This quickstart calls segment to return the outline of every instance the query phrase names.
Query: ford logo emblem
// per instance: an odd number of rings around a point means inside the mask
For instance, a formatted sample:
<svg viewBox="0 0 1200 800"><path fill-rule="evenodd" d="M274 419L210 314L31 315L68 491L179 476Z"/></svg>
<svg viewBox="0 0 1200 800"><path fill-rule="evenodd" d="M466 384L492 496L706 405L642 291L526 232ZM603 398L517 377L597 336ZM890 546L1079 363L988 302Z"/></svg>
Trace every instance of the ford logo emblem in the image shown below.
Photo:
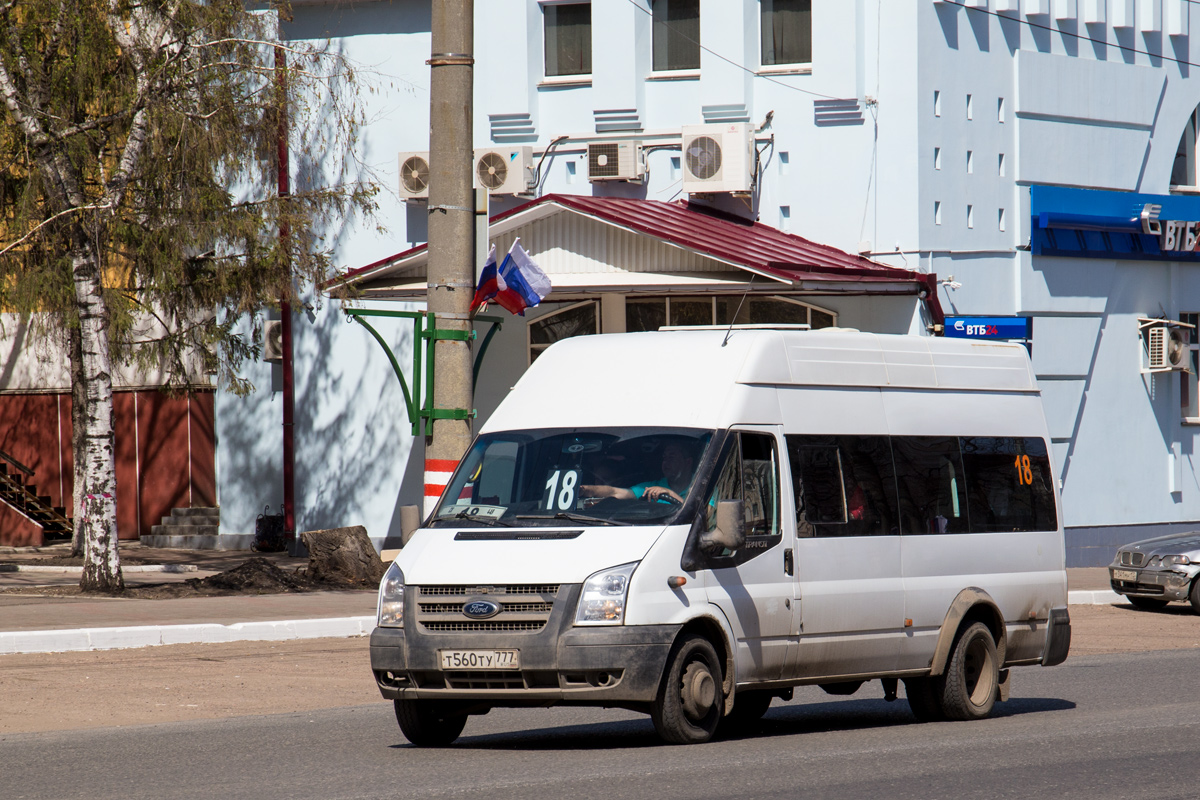
<svg viewBox="0 0 1200 800"><path fill-rule="evenodd" d="M463 607L463 612L465 616L477 619L486 619L497 615L501 610L501 606L497 603L493 601L484 599L477 599L466 603Z"/></svg>

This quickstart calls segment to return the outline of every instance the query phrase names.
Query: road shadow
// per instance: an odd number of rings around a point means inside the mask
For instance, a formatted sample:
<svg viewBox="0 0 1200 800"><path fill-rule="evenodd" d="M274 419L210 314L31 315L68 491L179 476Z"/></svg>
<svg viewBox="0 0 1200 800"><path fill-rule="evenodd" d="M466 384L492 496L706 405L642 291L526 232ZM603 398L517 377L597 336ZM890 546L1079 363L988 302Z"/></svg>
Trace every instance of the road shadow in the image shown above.
<svg viewBox="0 0 1200 800"><path fill-rule="evenodd" d="M951 725L957 722L919 723L913 715L905 699L889 703L879 698L821 703L798 703L772 706L761 720L737 728L719 730L715 741L727 741L864 730L914 725ZM503 751L515 750L537 752L605 750L670 746L658 738L650 718L534 729L527 729L459 738L451 747L464 750ZM996 719L1075 709L1076 703L1058 698L1015 698L997 705L990 719ZM417 749L406 741L389 746L390 749Z"/></svg>

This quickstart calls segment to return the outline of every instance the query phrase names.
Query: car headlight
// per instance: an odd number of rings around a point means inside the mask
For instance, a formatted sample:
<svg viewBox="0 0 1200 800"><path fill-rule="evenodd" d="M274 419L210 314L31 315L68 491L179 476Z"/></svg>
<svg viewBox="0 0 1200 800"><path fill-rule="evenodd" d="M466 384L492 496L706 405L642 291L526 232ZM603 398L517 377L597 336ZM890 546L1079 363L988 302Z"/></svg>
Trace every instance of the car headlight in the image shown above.
<svg viewBox="0 0 1200 800"><path fill-rule="evenodd" d="M584 583L575 621L575 625L619 625L623 624L630 578L637 565L636 562L607 569L593 574Z"/></svg>
<svg viewBox="0 0 1200 800"><path fill-rule="evenodd" d="M1185 566L1192 563L1188 556L1182 555L1170 555L1162 557L1162 564L1164 567L1175 566Z"/></svg>
<svg viewBox="0 0 1200 800"><path fill-rule="evenodd" d="M377 625L381 627L403 628L404 614L404 576L397 564L393 562L385 574L380 585L377 607Z"/></svg>

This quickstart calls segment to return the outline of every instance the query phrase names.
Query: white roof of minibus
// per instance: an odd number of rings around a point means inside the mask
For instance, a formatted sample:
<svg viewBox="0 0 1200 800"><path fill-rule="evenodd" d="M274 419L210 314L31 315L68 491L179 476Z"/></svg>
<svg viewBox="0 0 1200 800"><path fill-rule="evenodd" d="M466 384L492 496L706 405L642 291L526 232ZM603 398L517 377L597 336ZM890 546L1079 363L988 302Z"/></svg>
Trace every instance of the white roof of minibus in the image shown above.
<svg viewBox="0 0 1200 800"><path fill-rule="evenodd" d="M560 341L543 352L485 424L482 431L559 427L622 425L719 427L730 403L739 394L737 405L744 406L749 385L849 387L985 392L1039 392L1025 347L1018 344L921 336L873 334L844 329L800 330L724 328L581 336Z"/></svg>

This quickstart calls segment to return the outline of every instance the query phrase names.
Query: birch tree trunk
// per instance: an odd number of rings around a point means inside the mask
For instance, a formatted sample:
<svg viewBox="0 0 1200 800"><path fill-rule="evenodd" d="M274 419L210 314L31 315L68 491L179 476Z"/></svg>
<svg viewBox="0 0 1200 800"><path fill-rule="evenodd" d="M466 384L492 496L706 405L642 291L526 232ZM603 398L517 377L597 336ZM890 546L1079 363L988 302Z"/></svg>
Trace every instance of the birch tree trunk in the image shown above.
<svg viewBox="0 0 1200 800"><path fill-rule="evenodd" d="M84 562L80 586L85 591L122 591L124 586L119 559L116 502L112 382L108 314L105 304L97 255L87 243L81 243L71 255L71 259L79 321L79 350L72 352L72 377L74 386L81 386L86 402L81 414L73 414L73 420L81 417L83 425L82 438L76 431L73 435L76 481L82 476L82 486L76 485L75 496L81 499L76 509L75 527L84 544Z"/></svg>

